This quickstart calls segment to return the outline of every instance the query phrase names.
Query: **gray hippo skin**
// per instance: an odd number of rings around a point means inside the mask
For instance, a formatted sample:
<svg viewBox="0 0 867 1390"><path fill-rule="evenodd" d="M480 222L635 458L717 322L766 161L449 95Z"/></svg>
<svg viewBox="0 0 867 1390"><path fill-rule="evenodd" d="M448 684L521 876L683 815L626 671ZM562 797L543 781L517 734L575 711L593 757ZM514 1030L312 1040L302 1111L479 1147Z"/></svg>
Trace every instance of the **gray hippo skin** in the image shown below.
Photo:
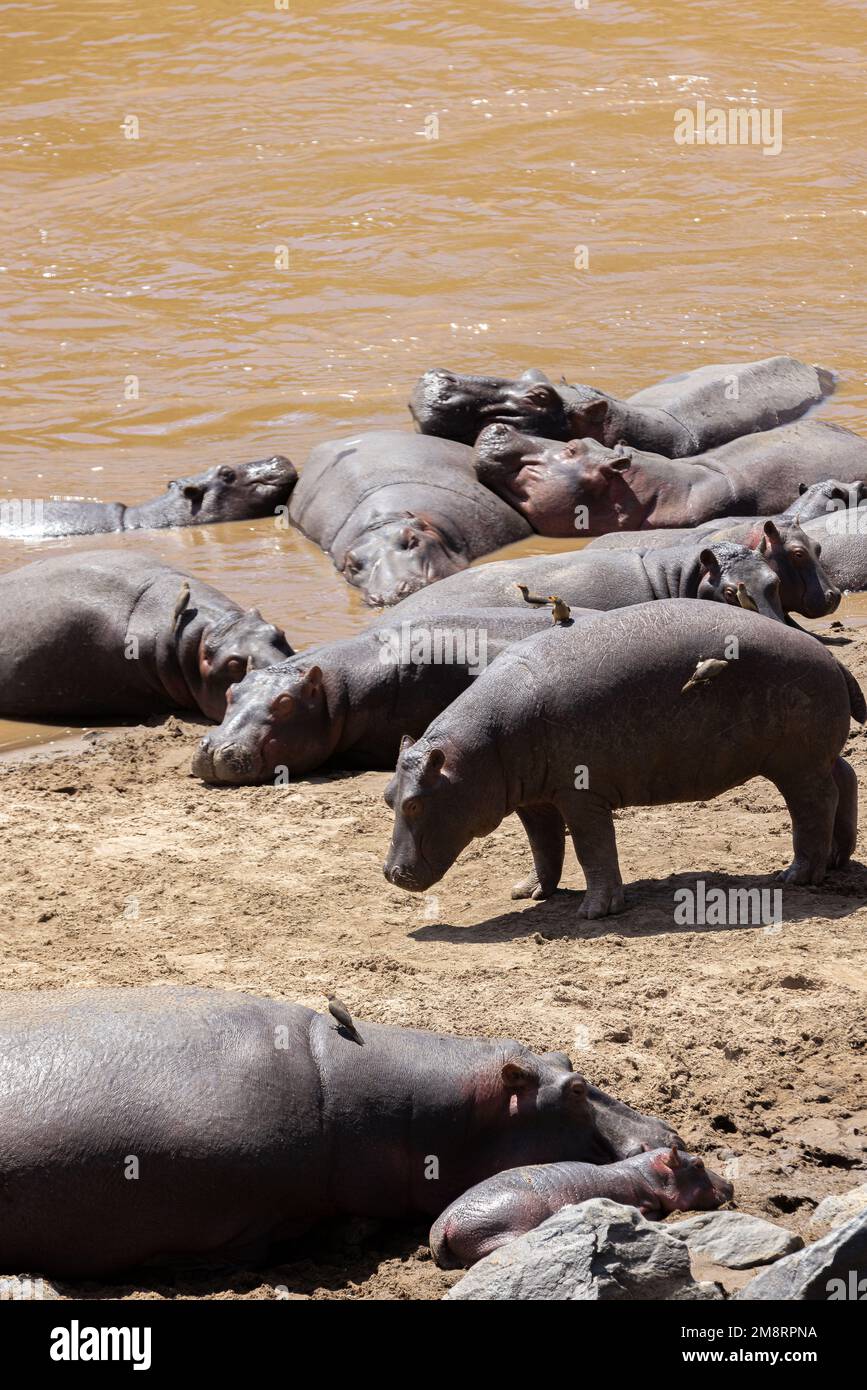
<svg viewBox="0 0 867 1390"><path fill-rule="evenodd" d="M801 421L770 431L748 435L689 459L674 459L635 449L609 448L589 439L575 439L565 444L521 434L503 423L485 428L476 442L478 478L519 511L538 534L576 538L598 536L609 532L694 527L716 518L734 516L771 516L789 506L803 481L809 484L835 476L846 484L867 480L867 440L847 430L821 421Z"/></svg>
<svg viewBox="0 0 867 1390"><path fill-rule="evenodd" d="M100 717L142 717L175 709L194 709L217 721L224 716L227 688L244 676L246 669L283 661L293 653L281 630L266 622L255 608L246 611L221 592L141 552L105 551L56 554L0 576L0 715L22 719L91 721Z"/></svg>
<svg viewBox="0 0 867 1390"><path fill-rule="evenodd" d="M612 812L619 807L708 800L759 775L768 778L783 794L793 823L794 861L779 877L791 884L821 883L829 867L844 867L854 849L857 823L857 782L852 768L838 755L849 735L850 717L865 719L864 698L855 681L814 638L780 624L758 621L751 612L674 599L587 618L567 629L554 628L509 648L416 741L407 739L384 799L396 814L384 874L397 887L424 893L445 874L472 839L491 834L508 814L517 811L530 841L536 873L513 889L513 896L543 898L554 892L561 877L567 826L587 884L578 917L597 918L623 909L624 903ZM684 690L702 658L726 662L711 679ZM728 660L736 638L738 659Z"/></svg>
<svg viewBox="0 0 867 1390"><path fill-rule="evenodd" d="M639 552L591 552L587 549L504 561L493 561L444 580L424 592L412 596L393 609L393 617L415 617L437 608L521 606L525 603L517 585L524 584L536 595L556 594L568 604L592 609L607 610L669 598L695 598L738 605L738 584L743 584L759 613L782 622L792 606L801 602L805 589L800 580L783 592L780 575L789 573L778 546L763 555L729 541L705 545ZM840 595L829 586L822 591L822 614L838 605Z"/></svg>
<svg viewBox="0 0 867 1390"><path fill-rule="evenodd" d="M199 475L170 482L163 496L135 505L69 500L49 500L27 507L0 499L0 536L7 538L57 537L208 524L257 518L274 514L277 508L286 504L298 478L293 464L282 455L265 459L233 466L218 465Z"/></svg>
<svg viewBox="0 0 867 1390"><path fill-rule="evenodd" d="M571 1162L526 1166L500 1173L462 1194L435 1220L430 1233L430 1246L436 1262L442 1268L468 1267L516 1237L525 1234L566 1206L601 1197L638 1208L645 1219L661 1219L672 1211L714 1210L733 1197L733 1185L707 1168L701 1159L672 1147L642 1153L616 1163L602 1166Z"/></svg>
<svg viewBox="0 0 867 1390"><path fill-rule="evenodd" d="M503 422L527 433L558 440L590 438L611 447L621 442L670 457L690 456L750 432L771 429L796 419L834 391L832 374L781 355L753 363L711 365L678 375L622 401L592 387L552 383L544 373L533 368L518 378L478 377L441 370L426 371L414 389L408 408L421 431L472 445L485 425Z"/></svg>
<svg viewBox="0 0 867 1390"><path fill-rule="evenodd" d="M564 1053L536 1054L512 1039L466 1039L358 1021L363 1044L350 1040L332 1019L300 1005L219 990L163 987L4 992L0 996L0 1185L3 1196L0 1268L64 1276L102 1276L141 1265L249 1261L264 1258L271 1242L296 1236L328 1216L433 1217L461 1192L506 1167L568 1158L606 1163L650 1147L679 1142L669 1127L609 1097L577 1076Z"/></svg>
<svg viewBox="0 0 867 1390"><path fill-rule="evenodd" d="M528 536L530 528L519 514L476 481L474 452L460 444L401 431L377 431L323 444L312 451L292 500L290 516L303 533L322 547L348 582L359 588L371 606L388 605L437 579L466 567L473 559Z"/></svg>
<svg viewBox="0 0 867 1390"><path fill-rule="evenodd" d="M396 762L402 734L420 735L436 715L445 709L506 646L552 625L551 610L523 607L425 615L414 622L376 624L358 636L325 644L266 670L254 670L229 691L227 712L221 725L203 738L192 763L192 773L208 782L238 784L273 780L278 767L283 775L301 776L323 766L392 770Z"/></svg>
<svg viewBox="0 0 867 1390"><path fill-rule="evenodd" d="M858 592L867 589L867 507L833 512L822 518L817 518L805 524L804 530L812 542L821 548L823 566L835 584L845 591Z"/></svg>

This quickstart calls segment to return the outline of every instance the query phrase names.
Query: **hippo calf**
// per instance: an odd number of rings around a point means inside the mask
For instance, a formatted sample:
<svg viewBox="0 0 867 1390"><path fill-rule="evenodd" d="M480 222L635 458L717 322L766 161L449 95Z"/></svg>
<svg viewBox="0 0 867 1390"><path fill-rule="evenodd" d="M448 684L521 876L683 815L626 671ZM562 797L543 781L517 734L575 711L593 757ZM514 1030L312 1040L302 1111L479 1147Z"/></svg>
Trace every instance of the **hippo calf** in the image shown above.
<svg viewBox="0 0 867 1390"><path fill-rule="evenodd" d="M71 1277L101 1277L146 1264L202 1264L264 1260L272 1244L299 1235L327 1217L432 1218L466 1189L507 1167L569 1159L607 1163L651 1147L680 1142L668 1126L613 1099L577 1075L563 1052L536 1054L515 1040L463 1038L361 1022L359 1046L331 1018L300 1005L223 990L159 986L139 988L20 991L0 993L0 1189L3 1195L0 1268Z"/></svg>
<svg viewBox="0 0 867 1390"><path fill-rule="evenodd" d="M436 1262L442 1268L468 1267L511 1240L530 1231L564 1207L598 1197L637 1207L646 1219L658 1220L674 1211L713 1210L733 1198L731 1183L706 1168L701 1158L674 1148L644 1152L615 1163L603 1166L572 1162L525 1166L500 1173L462 1194L435 1220L430 1232L430 1246Z"/></svg>
<svg viewBox="0 0 867 1390"><path fill-rule="evenodd" d="M387 880L406 891L425 892L444 875L472 839L490 835L508 814L516 811L528 835L536 872L513 889L513 896L543 898L553 893L561 877L567 827L587 883L578 917L595 919L623 909L624 901L612 812L620 807L709 800L755 777L766 777L781 791L792 820L795 855L780 879L791 884L822 883L828 868L845 867L856 844L857 786L854 770L839 755L848 737L851 716L863 722L867 711L859 685L828 651L808 635L779 623L760 622L747 611L672 599L587 618L569 628L554 628L512 646L432 723L420 740L405 739L396 771L384 795L394 814L393 834L383 869Z"/></svg>
<svg viewBox="0 0 867 1390"><path fill-rule="evenodd" d="M438 370L426 371L412 393L409 409L421 432L472 444L485 426L501 422L527 433L561 441L589 438L611 447L621 442L670 457L689 456L754 431L769 430L798 418L833 392L835 378L828 372L780 355L753 363L715 364L677 375L622 400L591 387L552 383L544 373L533 368L517 378L479 377Z"/></svg>
<svg viewBox="0 0 867 1390"><path fill-rule="evenodd" d="M19 719L92 721L99 718L142 717L175 709L195 709L214 721L224 717L227 690L248 669L283 661L293 653L281 630L265 621L256 609L245 610L219 591L143 553L107 550L56 554L0 576L0 715Z"/></svg>
<svg viewBox="0 0 867 1390"><path fill-rule="evenodd" d="M218 465L199 475L170 482L163 496L135 505L73 500L49 500L24 507L0 500L0 536L20 538L53 537L187 526L251 519L271 515L288 500L298 478L293 464L283 455L233 466Z"/></svg>
<svg viewBox="0 0 867 1390"><path fill-rule="evenodd" d="M530 528L517 512L476 481L474 452L461 444L400 431L377 431L320 445L312 451L292 501L289 515L302 532L324 549L347 581L360 589L371 606L390 605L432 581L465 568L473 559L530 535Z"/></svg>

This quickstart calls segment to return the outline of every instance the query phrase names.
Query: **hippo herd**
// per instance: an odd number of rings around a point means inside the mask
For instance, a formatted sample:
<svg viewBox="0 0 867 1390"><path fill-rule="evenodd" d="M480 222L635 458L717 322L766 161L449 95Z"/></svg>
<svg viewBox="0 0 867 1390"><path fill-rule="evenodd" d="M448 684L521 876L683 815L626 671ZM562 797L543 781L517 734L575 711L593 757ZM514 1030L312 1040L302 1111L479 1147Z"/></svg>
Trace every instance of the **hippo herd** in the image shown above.
<svg viewBox="0 0 867 1390"><path fill-rule="evenodd" d="M517 814L530 851L511 896L539 901L558 890L569 836L586 884L576 918L599 919L626 907L614 826L621 807L707 801L758 776L776 785L791 816L793 852L780 881L811 886L848 863L857 845L857 781L841 750L867 709L860 686L822 641L793 620L831 615L846 589L867 588L866 439L804 415L834 390L832 374L779 355L756 363L706 366L621 399L592 387L557 384L535 369L513 379L427 371L410 397L415 430L380 430L318 445L299 475L283 455L172 482L163 497L138 505L51 501L24 524L0 515L0 536L72 536L285 515L381 613L355 636L295 652L282 629L213 588L137 550L61 551L0 575L0 715L31 720L138 720L180 709L211 722L193 757L192 774L206 784L275 783L333 767L387 770L392 830L382 870L394 888L426 894L471 842ZM535 1054L516 1040L465 1038L378 1025L344 1028L337 1013L222 990L154 987L0 993L0 1267L79 1277L113 1276L139 1266L251 1262L329 1217L432 1218L431 1250L444 1268L471 1264L569 1204L604 1195L660 1219L673 1211L717 1208L734 1194L664 1121L639 1113L577 1075L564 1052ZM588 541L581 549L473 563L532 535Z"/></svg>

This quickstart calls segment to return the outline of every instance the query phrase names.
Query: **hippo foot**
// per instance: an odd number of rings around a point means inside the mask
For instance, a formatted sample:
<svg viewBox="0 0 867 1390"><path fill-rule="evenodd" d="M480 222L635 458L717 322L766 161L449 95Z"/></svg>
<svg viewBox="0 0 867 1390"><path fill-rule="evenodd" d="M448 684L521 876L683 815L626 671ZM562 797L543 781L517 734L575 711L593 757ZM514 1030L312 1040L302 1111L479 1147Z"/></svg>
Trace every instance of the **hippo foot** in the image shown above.
<svg viewBox="0 0 867 1390"><path fill-rule="evenodd" d="M796 858L788 868L777 873L776 877L777 881L797 886L818 885L824 881L826 874L825 869Z"/></svg>
<svg viewBox="0 0 867 1390"><path fill-rule="evenodd" d="M616 885L611 887L599 888L593 890L587 889L581 904L578 909L578 917L582 919L596 919L622 912L625 908L625 894L621 885Z"/></svg>
<svg viewBox="0 0 867 1390"><path fill-rule="evenodd" d="M510 896L512 900L528 899L543 900L552 896L557 885L549 886L541 884L536 875L530 875L525 879L518 882L512 887Z"/></svg>

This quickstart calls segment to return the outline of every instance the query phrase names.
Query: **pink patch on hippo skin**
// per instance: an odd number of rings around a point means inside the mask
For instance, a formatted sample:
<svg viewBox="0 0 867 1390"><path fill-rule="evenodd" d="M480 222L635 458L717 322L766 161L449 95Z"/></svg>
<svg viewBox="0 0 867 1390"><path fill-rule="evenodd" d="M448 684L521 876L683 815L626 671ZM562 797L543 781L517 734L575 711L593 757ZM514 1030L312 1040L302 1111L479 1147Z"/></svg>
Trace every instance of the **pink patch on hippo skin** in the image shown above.
<svg viewBox="0 0 867 1390"><path fill-rule="evenodd" d="M519 1112L518 1096L517 1092L513 1092L510 1097L509 1104L509 1112L510 1116L517 1116Z"/></svg>

